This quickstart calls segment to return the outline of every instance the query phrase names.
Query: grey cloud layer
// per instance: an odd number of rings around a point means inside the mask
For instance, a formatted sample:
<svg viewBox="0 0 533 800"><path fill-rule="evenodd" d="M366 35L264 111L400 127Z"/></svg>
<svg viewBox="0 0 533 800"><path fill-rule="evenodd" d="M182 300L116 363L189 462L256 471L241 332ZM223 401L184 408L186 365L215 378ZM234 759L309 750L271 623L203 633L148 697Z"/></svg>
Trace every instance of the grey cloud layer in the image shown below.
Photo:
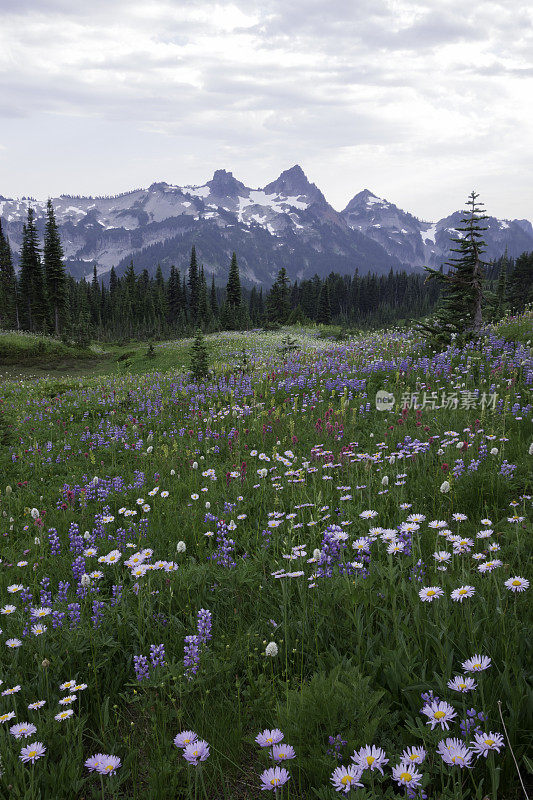
<svg viewBox="0 0 533 800"><path fill-rule="evenodd" d="M464 4L463 0L356 0L291 0L221 0L217 3L129 0L94 0L89 4L60 0L3 0L0 36L0 138L2 171L16 168L7 153L16 150L24 133L21 120L31 120L35 114L53 114L61 126L78 117L127 125L129 137L161 134L180 148L189 161L205 164L206 150L242 154L244 170L251 171L254 158L285 166L284 152L296 152L298 161L329 164L338 175L354 173L342 163L363 153L367 162L373 151L377 178L388 185L385 170L401 148L403 164L431 151L434 142L435 175L447 166L442 153L457 152L468 136L476 148L482 140L489 159L508 162L504 137L517 133L526 141L533 135L533 113L520 101L532 76L531 52L533 11L528 3L493 2ZM101 158L113 163L113 154L104 151ZM476 153L473 170L483 167ZM346 197L358 186L345 186Z"/></svg>

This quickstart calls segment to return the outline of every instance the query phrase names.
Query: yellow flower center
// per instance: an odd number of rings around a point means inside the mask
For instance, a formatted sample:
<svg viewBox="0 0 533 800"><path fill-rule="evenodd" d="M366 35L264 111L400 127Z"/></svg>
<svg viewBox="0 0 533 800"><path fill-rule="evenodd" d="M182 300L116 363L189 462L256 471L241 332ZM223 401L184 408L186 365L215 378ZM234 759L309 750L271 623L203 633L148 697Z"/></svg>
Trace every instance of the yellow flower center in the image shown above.
<svg viewBox="0 0 533 800"><path fill-rule="evenodd" d="M459 592L459 594L463 595L467 593L466 589L460 589Z"/></svg>
<svg viewBox="0 0 533 800"><path fill-rule="evenodd" d="M276 777L273 777L270 782L271 784L271 785L275 786L278 785L280 779Z"/></svg>
<svg viewBox="0 0 533 800"><path fill-rule="evenodd" d="M472 665L473 670L474 669L480 669L481 667L481 663L476 663Z"/></svg>
<svg viewBox="0 0 533 800"><path fill-rule="evenodd" d="M36 749L31 751L29 751L28 755L30 758L34 757L37 753Z"/></svg>
<svg viewBox="0 0 533 800"><path fill-rule="evenodd" d="M407 772L404 772L400 774L400 779L404 781L409 782L413 779L412 778L411 774Z"/></svg>
<svg viewBox="0 0 533 800"><path fill-rule="evenodd" d="M433 590L429 590L427 593L427 596L432 596L436 594L437 593Z"/></svg>
<svg viewBox="0 0 533 800"><path fill-rule="evenodd" d="M418 756L417 754L411 754L409 757L412 762L413 760L413 762L417 760Z"/></svg>
<svg viewBox="0 0 533 800"><path fill-rule="evenodd" d="M496 741L491 739L487 739L483 741L485 744L490 746L494 744L495 742Z"/></svg>
<svg viewBox="0 0 533 800"><path fill-rule="evenodd" d="M375 757L369 755L369 756L366 757L367 762L369 766L371 766L375 760Z"/></svg>
<svg viewBox="0 0 533 800"><path fill-rule="evenodd" d="M345 786L350 784L352 782L353 778L353 777L349 775L345 775L341 780L341 784Z"/></svg>
<svg viewBox="0 0 533 800"><path fill-rule="evenodd" d="M512 585L515 586L519 586L521 585L521 581L515 579L515 580L512 581Z"/></svg>
<svg viewBox="0 0 533 800"><path fill-rule="evenodd" d="M466 683L460 683L458 684L459 688L463 689L467 687Z"/></svg>
<svg viewBox="0 0 533 800"><path fill-rule="evenodd" d="M438 720L439 719L443 718L445 716L445 712L441 710L434 712L434 718Z"/></svg>
<svg viewBox="0 0 533 800"><path fill-rule="evenodd" d="M113 769L113 765L109 764L105 766L105 770L107 771L111 771Z"/></svg>

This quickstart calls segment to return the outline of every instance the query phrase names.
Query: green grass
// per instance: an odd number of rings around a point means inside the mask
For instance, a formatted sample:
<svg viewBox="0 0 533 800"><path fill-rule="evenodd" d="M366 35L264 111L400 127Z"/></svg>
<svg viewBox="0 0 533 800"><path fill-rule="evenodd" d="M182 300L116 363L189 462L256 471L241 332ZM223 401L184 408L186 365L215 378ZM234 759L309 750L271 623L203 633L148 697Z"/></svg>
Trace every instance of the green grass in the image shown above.
<svg viewBox="0 0 533 800"><path fill-rule="evenodd" d="M123 762L115 777L105 776L104 798L241 800L262 797L259 775L270 761L254 740L261 729L279 727L296 750L283 800L333 800L330 772L366 743L384 747L389 760L384 776L366 771L356 797L372 800L404 796L389 774L404 746L423 745L429 754L421 769L427 794L440 800L519 800L520 786L509 747L476 761L473 771L447 767L434 752L440 738L460 735L458 723L432 732L421 714L421 692L432 691L452 704L460 718L470 706L486 713L485 731L502 731L498 701L523 775L528 774L528 593L512 594L503 583L515 574L530 578L532 462L529 450L533 434L527 350L503 345L460 351L444 362L430 357L416 336L403 331L362 335L338 345L303 327L269 333L229 333L206 337L216 381L194 387L187 376L190 341L155 343L156 358L146 358L147 344L111 346L92 363L90 373L5 381L0 392L0 606L16 605L15 613L0 616L1 689L21 685L20 693L0 696L0 714L14 710L17 718L0 726L2 769L0 795L28 800L86 800L103 796L100 781L83 764L95 752L117 754ZM425 515L408 554L389 554L382 538L371 544L368 570L344 568L362 555L350 545L375 526L394 529L412 513ZM402 413L400 398L406 392L490 392L493 383L502 407L462 405ZM432 553L453 547L428 521L445 520L453 533L473 539L472 551L503 562L492 572L481 574L471 552L452 555L447 571L440 571ZM310 578L318 564L308 562L331 523L349 536L331 577ZM212 637L202 650L198 673L188 681L183 664L185 637L194 633L199 609L212 612ZM48 752L31 769L18 759L23 744L8 732L12 723L33 721ZM185 728L208 740L212 752L201 768L187 767L172 738ZM446 687L474 652L491 656L491 668L476 675L477 690L463 696ZM149 561L174 561L179 569L132 576L123 561L147 547L154 551ZM84 556L84 572L102 571L90 584L99 591L78 594L72 567L80 549L94 544L98 554ZM167 664L151 669L149 680L136 681L133 658L163 643ZM215 560L217 522L208 513L230 525L235 566L223 566ZM72 719L56 722L62 683L71 679L88 685L77 693ZM49 606L65 619L45 615L46 633L22 635L31 618L26 607ZM374 409L375 392L384 388L396 395L396 407L388 414ZM449 598L452 590L466 584L475 586L474 596L460 604ZM428 604L419 599L420 588L442 586L445 596ZM346 740L340 763L328 751L328 735ZM288 332L301 348L288 356L280 349ZM116 547L123 554L115 565L97 561ZM32 601L6 589L21 584L32 594ZM276 579L276 570L303 571L304 576ZM486 539L476 537L488 517L492 534ZM103 602L102 617L95 626L93 601ZM298 545L305 546L305 557L285 558ZM466 464L462 476L451 477L459 458ZM270 640L279 648L275 658L264 655ZM504 461L516 465L509 477L500 473ZM41 711L28 711L28 703L47 700ZM17 637L22 646L10 650L4 641ZM449 494L439 491L445 477L452 484ZM80 621L72 617L72 603L79 603ZM376 510L376 519L361 518L364 510ZM71 584L64 600L60 582Z"/></svg>

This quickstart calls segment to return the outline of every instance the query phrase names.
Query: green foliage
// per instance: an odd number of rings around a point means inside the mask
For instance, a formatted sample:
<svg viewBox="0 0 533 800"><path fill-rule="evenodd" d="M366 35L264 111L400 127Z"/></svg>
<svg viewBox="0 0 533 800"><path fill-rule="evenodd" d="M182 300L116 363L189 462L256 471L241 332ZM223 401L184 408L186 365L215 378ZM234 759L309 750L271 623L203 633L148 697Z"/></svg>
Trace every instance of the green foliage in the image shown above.
<svg viewBox="0 0 533 800"><path fill-rule="evenodd" d="M190 367L192 375L195 381L199 382L207 376L209 368L208 357L208 352L204 337L202 333L201 329L197 329L196 335L191 349L190 362Z"/></svg>
<svg viewBox="0 0 533 800"><path fill-rule="evenodd" d="M44 239L43 257L47 296L50 311L48 323L50 328L58 336L65 325L67 314L67 295L66 274L63 261L64 255L52 205L50 198L47 203L47 218Z"/></svg>
<svg viewBox="0 0 533 800"><path fill-rule="evenodd" d="M241 302L241 290L239 269L235 252L233 252L230 266L226 291L226 303L232 308L240 307Z"/></svg>
<svg viewBox="0 0 533 800"><path fill-rule="evenodd" d="M456 229L458 235L451 240L457 245L451 251L458 254L447 263L450 271L438 270L426 267L429 277L436 280L441 284L444 294L433 321L429 323L420 323L419 328L425 332L435 346L441 348L449 344L453 337L458 344L480 333L482 323L482 296L483 270L486 265L482 258L483 251L486 245L483 239L483 231L487 229L482 224L488 217L484 214L484 210L477 201L478 195L473 190L467 201L467 207L460 224Z"/></svg>
<svg viewBox="0 0 533 800"><path fill-rule="evenodd" d="M33 332L46 332L48 326L47 321L49 317L49 308L36 228L34 220L34 212L30 205L28 209L27 221L23 228L23 235L20 256L20 274L19 281L20 303L19 312L21 328Z"/></svg>
<svg viewBox="0 0 533 800"><path fill-rule="evenodd" d="M375 688L370 677L364 675L350 659L341 659L332 669L317 671L310 680L289 691L284 699L278 703L276 717L278 726L284 731L286 741L292 744L298 752L298 763L303 775L303 782L308 785L327 783L335 762L326 752L328 747L328 736L340 734L348 743L344 753L351 754L356 747L360 747L369 742L380 744L384 723L387 731L391 730L397 721L397 715L391 716L389 705L384 700L384 692Z"/></svg>

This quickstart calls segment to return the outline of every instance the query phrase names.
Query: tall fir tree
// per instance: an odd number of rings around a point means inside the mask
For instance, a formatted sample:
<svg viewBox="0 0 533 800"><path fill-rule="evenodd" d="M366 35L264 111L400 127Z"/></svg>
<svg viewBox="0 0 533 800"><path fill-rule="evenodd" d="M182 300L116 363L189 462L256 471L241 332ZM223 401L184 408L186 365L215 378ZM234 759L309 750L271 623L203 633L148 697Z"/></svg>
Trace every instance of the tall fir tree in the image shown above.
<svg viewBox="0 0 533 800"><path fill-rule="evenodd" d="M51 314L50 327L59 336L67 314L66 272L64 266L64 254L51 200L47 201L47 218L44 237L43 259L47 293Z"/></svg>
<svg viewBox="0 0 533 800"><path fill-rule="evenodd" d="M4 235L0 219L0 327L10 329L19 328L18 309L18 290L16 276L13 264L11 250L8 238Z"/></svg>
<svg viewBox="0 0 533 800"><path fill-rule="evenodd" d="M324 324L331 324L331 315L330 296L328 282L326 279L322 284L322 285L319 297L317 319L318 322Z"/></svg>
<svg viewBox="0 0 533 800"><path fill-rule="evenodd" d="M458 255L451 258L447 265L450 269L446 272L425 267L429 278L438 280L444 293L441 304L432 323L420 323L419 327L426 332L437 345L446 346L454 336L463 339L478 334L482 326L483 275L485 263L481 258L486 245L483 239L483 231L487 229L482 223L488 218L478 200L479 195L473 190L466 201L467 208L464 212L460 223L456 229L458 236L451 239L457 245L450 250Z"/></svg>
<svg viewBox="0 0 533 800"><path fill-rule="evenodd" d="M237 253L233 252L229 272L227 286L226 288L227 304L235 308L240 306L241 302L241 290L239 270L236 254Z"/></svg>
<svg viewBox="0 0 533 800"><path fill-rule="evenodd" d="M198 317L198 319L204 329L207 327L209 316L208 296L206 283L204 269L202 264L199 277Z"/></svg>
<svg viewBox="0 0 533 800"><path fill-rule="evenodd" d="M28 207L27 221L23 228L22 244L20 254L20 305L21 327L32 332L46 332L47 328L48 310L44 273L42 267L34 218L33 207Z"/></svg>
<svg viewBox="0 0 533 800"><path fill-rule="evenodd" d="M189 304L191 315L195 321L198 316L199 297L200 289L200 285L199 276L195 246L193 244L191 251L191 253L188 276L189 300Z"/></svg>
<svg viewBox="0 0 533 800"><path fill-rule="evenodd" d="M512 271L509 277L508 298L512 310L516 312L522 312L527 304L533 302L533 252L523 252L516 260Z"/></svg>
<svg viewBox="0 0 533 800"><path fill-rule="evenodd" d="M215 279L213 271L212 280L210 294L210 305L211 313L214 318L217 318L219 312L217 294L215 284Z"/></svg>

